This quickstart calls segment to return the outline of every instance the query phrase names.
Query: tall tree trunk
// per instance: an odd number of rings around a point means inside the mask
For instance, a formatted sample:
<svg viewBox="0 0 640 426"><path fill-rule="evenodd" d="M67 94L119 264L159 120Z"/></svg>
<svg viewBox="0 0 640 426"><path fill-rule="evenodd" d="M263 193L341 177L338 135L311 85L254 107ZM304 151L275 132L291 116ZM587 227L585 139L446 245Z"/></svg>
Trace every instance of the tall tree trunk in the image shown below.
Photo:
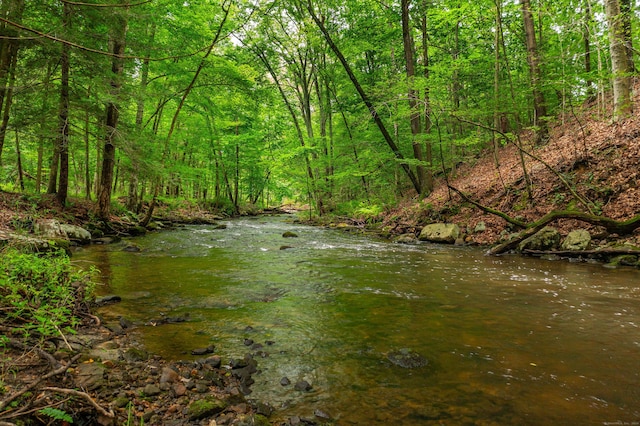
<svg viewBox="0 0 640 426"><path fill-rule="evenodd" d="M85 165L84 169L85 191L85 200L91 200L91 190L90 165L90 112L88 108L85 112L84 127L84 131ZM90 99L91 95L91 85L87 89L87 99Z"/></svg>
<svg viewBox="0 0 640 426"><path fill-rule="evenodd" d="M625 42L623 17L618 0L605 0L605 10L609 27L609 40L613 81L613 88L614 104L613 119L615 121L628 116L633 112L633 107L631 95L632 88L632 84Z"/></svg>
<svg viewBox="0 0 640 426"><path fill-rule="evenodd" d="M25 192L24 179L24 175L23 171L21 153L18 129L16 127L15 132L15 141L16 149L17 163L18 179L19 185L21 192Z"/></svg>
<svg viewBox="0 0 640 426"><path fill-rule="evenodd" d="M47 67L47 71L43 85L43 89L42 105L39 120L39 131L37 155L37 162L36 181L35 185L36 193L40 193L42 182L42 172L45 140L48 139L48 122L47 117L49 105L49 95L50 85L53 68L51 61L49 61Z"/></svg>
<svg viewBox="0 0 640 426"><path fill-rule="evenodd" d="M586 87L588 100L592 100L595 96L595 91L591 74L592 70L591 47L591 28L593 21L593 16L591 10L591 0L584 0L584 17L583 30L584 52L584 62L586 78Z"/></svg>
<svg viewBox="0 0 640 426"><path fill-rule="evenodd" d="M150 55L149 53L142 63L139 93L137 101L136 122L136 129L138 136L142 136L145 105L146 90L148 83L149 75ZM131 211L135 211L138 204L138 192L139 176L136 159L132 158L132 167L130 171L128 196L127 199L127 208ZM152 23L149 32L149 38L148 45L150 50L154 42L156 29L156 24Z"/></svg>
<svg viewBox="0 0 640 426"><path fill-rule="evenodd" d="M363 102L366 106L388 145L399 162L404 172L411 182L415 190L418 194L422 193L420 183L411 169L406 162L404 156L393 139L369 97L360 84L343 54L333 40L323 22L316 14L311 0L307 0L306 7L311 17L322 33L328 44L342 65L344 69Z"/></svg>
<svg viewBox="0 0 640 426"><path fill-rule="evenodd" d="M59 129L57 137L58 141L60 161L60 170L57 194L57 201L63 207L65 206L68 194L69 170L69 75L70 69L69 46L63 43L61 57L61 73L60 94L59 117L58 121ZM70 5L64 1L63 8L63 26L69 30L71 23L71 14Z"/></svg>
<svg viewBox="0 0 640 426"><path fill-rule="evenodd" d="M0 123L0 166L1 164L1 155L6 137L7 130L10 118L10 113L13 100L14 88L16 75L17 57L18 57L17 46L11 57L11 61L9 69L8 84L6 91L6 96L4 96L4 107L2 111L2 119Z"/></svg>
<svg viewBox="0 0 640 426"><path fill-rule="evenodd" d="M410 110L410 126L412 134L412 146L415 159L421 162L425 161L420 138L422 131L420 113L418 107L418 98L416 90L414 89L415 81L415 50L413 38L411 34L409 10L410 0L401 0L401 15L402 25L403 43L405 62L405 68L407 77L408 89L408 102ZM419 164L416 168L418 182L422 191L424 191L426 178L425 168L423 164Z"/></svg>
<svg viewBox="0 0 640 426"><path fill-rule="evenodd" d="M117 132L117 127L119 119L119 107L116 102L120 92L122 84L121 78L124 71L124 60L122 56L125 50L125 44L128 25L128 7L117 13L114 26L114 31L110 37L111 51L114 55L112 60L111 75L111 100L107 106L102 164L99 190L98 195L98 216L104 220L109 220L113 178L115 163L115 159Z"/></svg>
<svg viewBox="0 0 640 426"><path fill-rule="evenodd" d="M634 5L635 1L629 0L620 0L620 9L622 16L623 37L626 50L629 72L633 74L636 70L634 60L634 53L632 31L632 16L635 11L632 6Z"/></svg>
<svg viewBox="0 0 640 426"><path fill-rule="evenodd" d="M531 85L533 94L534 110L534 126L536 126L536 139L537 143L545 142L548 138L548 125L546 119L547 114L545 98L542 89L542 75L540 65L540 59L535 34L535 29L530 0L521 0L525 37L527 52L527 60L529 65Z"/></svg>
<svg viewBox="0 0 640 426"><path fill-rule="evenodd" d="M423 0L423 8L421 22L422 52L423 74L425 80L424 97L423 101L424 109L425 159L427 166L425 172L424 193L430 193L433 189L433 154L432 145L428 135L431 133L432 128L430 91L429 86L430 75L429 46L427 19L427 11L429 6L427 0Z"/></svg>
<svg viewBox="0 0 640 426"><path fill-rule="evenodd" d="M8 25L4 22L0 22L0 116L2 116L2 129L0 129L0 163L1 165L2 151L6 134L12 101L13 85L10 80L15 79L15 66L19 48L18 31L12 26ZM13 0L0 2L0 16L14 22L21 22L25 4L23 0Z"/></svg>

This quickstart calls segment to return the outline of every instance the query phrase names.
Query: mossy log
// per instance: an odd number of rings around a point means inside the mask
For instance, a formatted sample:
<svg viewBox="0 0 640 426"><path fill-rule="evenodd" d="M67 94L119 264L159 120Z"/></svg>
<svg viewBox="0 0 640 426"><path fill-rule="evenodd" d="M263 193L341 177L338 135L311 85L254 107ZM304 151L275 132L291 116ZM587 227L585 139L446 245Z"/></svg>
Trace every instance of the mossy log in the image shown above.
<svg viewBox="0 0 640 426"><path fill-rule="evenodd" d="M640 227L640 214L626 221L618 221L604 216L600 216L589 213L571 210L552 211L536 221L528 224L513 218L505 213L483 205L473 200L461 191L456 188L449 185L449 188L456 192L466 201L472 204L484 212L498 216L516 227L525 229L518 236L506 242L500 244L492 248L488 253L494 255L501 254L513 249L522 241L536 233L545 226L559 219L571 219L580 221L605 228L610 233L614 233L620 235L626 235L630 234Z"/></svg>

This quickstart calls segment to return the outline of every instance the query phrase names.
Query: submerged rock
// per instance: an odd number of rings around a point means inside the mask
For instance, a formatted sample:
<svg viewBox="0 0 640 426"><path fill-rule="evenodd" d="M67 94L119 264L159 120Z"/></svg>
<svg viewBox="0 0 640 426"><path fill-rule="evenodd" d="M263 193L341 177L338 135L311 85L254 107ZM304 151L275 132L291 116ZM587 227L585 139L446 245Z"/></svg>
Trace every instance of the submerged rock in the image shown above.
<svg viewBox="0 0 640 426"><path fill-rule="evenodd" d="M284 238L297 238L298 236L297 234L291 231L287 231L282 234L283 239Z"/></svg>
<svg viewBox="0 0 640 426"><path fill-rule="evenodd" d="M393 364L400 367L409 369L421 367L428 365L428 360L421 355L416 352L408 348L404 348L399 350L393 351L387 354L387 359Z"/></svg>

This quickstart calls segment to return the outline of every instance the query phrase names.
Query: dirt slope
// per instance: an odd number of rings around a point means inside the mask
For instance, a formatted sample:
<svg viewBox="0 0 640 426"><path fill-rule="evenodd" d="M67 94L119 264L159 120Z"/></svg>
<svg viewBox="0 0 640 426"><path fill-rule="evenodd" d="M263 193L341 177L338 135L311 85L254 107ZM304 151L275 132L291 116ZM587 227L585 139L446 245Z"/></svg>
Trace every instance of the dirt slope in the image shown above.
<svg viewBox="0 0 640 426"><path fill-rule="evenodd" d="M550 140L544 146L532 146L529 138L523 137L523 148L542 162L524 154L524 162L531 181L532 200L528 197L521 159L514 144L503 145L495 156L491 149L473 163L460 166L454 176L449 176L449 184L458 189L480 204L502 211L513 217L534 221L550 211L571 208L587 211L575 198L568 187L590 202L593 212L618 220L626 220L640 214L640 113L640 84L635 96L636 114L618 123L612 123L608 111L598 115L597 105L586 106L584 110L559 118L552 128ZM396 232L434 221L450 221L466 227L469 234L469 241L481 244L495 243L508 232L506 221L493 215L488 215L464 202L455 192L449 191L444 179L440 178L434 191L425 199L419 202L406 202L386 215L385 224L396 228ZM602 235L602 230L575 221L563 220L554 225L563 232L578 228L586 228L604 239L617 236ZM623 238L640 246L640 232ZM485 232L473 233L474 229L481 220L486 226ZM559 173L569 185L564 184L546 165Z"/></svg>

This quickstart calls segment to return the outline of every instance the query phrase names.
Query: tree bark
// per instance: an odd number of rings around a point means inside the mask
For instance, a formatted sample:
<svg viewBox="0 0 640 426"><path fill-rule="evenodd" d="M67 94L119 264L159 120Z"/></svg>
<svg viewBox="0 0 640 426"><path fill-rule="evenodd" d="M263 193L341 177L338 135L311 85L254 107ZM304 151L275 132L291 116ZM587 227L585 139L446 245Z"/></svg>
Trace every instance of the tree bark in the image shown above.
<svg viewBox="0 0 640 426"><path fill-rule="evenodd" d="M125 50L126 35L128 26L128 7L126 7L122 13L117 15L114 31L111 37L112 51L114 55L112 60L111 75L111 100L108 104L106 117L104 143L102 161L102 167L98 197L98 215L102 220L109 221L112 188L115 160L117 133L117 127L119 119L119 107L116 100L120 93L122 83L121 78L124 71L124 60L122 56Z"/></svg>
<svg viewBox="0 0 640 426"><path fill-rule="evenodd" d="M408 101L410 112L410 125L412 136L412 146L415 159L421 162L424 162L424 155L420 141L420 136L422 132L420 114L418 108L417 94L414 88L415 74L415 50L413 38L411 34L409 10L410 0L401 0L401 15L404 53L405 59L405 68L407 77L408 91ZM427 179L424 165L418 164L416 168L417 177L421 190L425 191L425 182Z"/></svg>
<svg viewBox="0 0 640 426"><path fill-rule="evenodd" d="M607 18L609 29L609 41L613 79L613 92L614 102L613 120L617 121L630 115L633 111L633 107L631 95L632 87L632 81L625 42L623 17L618 0L605 0L605 11Z"/></svg>
<svg viewBox="0 0 640 426"><path fill-rule="evenodd" d="M60 99L58 123L59 126L57 138L58 138L57 144L59 148L60 167L59 180L56 196L58 203L63 207L65 206L68 194L69 170L69 154L68 150L69 140L69 75L70 69L69 46L63 43L61 55L61 70ZM66 1L63 5L63 26L67 29L71 26L71 13L70 6Z"/></svg>
<svg viewBox="0 0 640 426"><path fill-rule="evenodd" d="M521 0L525 36L527 52L527 58L529 66L534 106L534 126L536 126L536 139L538 143L545 142L548 138L548 126L546 120L547 113L545 100L541 85L542 85L542 75L540 65L540 59L535 34L535 29L530 0Z"/></svg>
<svg viewBox="0 0 640 426"><path fill-rule="evenodd" d="M424 96L423 100L424 108L425 159L427 166L425 172L425 180L422 188L424 193L430 193L434 188L432 167L433 159L433 153L431 141L428 138L432 128L430 90L428 86L430 77L429 44L427 29L427 14L428 2L423 0L423 8L421 22L422 52L423 74L426 84L424 90Z"/></svg>

